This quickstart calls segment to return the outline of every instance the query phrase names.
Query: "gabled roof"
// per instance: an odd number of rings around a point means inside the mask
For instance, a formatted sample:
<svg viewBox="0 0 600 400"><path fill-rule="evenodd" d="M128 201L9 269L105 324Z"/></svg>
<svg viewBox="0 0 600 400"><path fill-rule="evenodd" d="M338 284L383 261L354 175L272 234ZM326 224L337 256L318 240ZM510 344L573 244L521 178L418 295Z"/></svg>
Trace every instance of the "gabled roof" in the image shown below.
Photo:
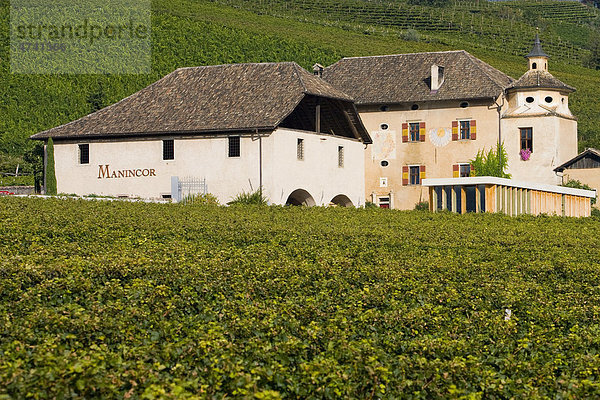
<svg viewBox="0 0 600 400"><path fill-rule="evenodd" d="M519 89L556 89L568 92L574 92L576 89L560 81L547 71L537 70L529 70L519 79L507 88L508 91Z"/></svg>
<svg viewBox="0 0 600 400"><path fill-rule="evenodd" d="M181 133L191 133L237 131L260 129L275 129L295 108L305 96L315 96L338 100L346 104L351 112L356 112L351 97L292 62L279 63L258 63L180 68L147 87L112 105L74 121L33 135L32 139L103 137ZM361 137L370 139L359 118L354 125Z"/></svg>
<svg viewBox="0 0 600 400"><path fill-rule="evenodd" d="M600 162L600 151L596 149L592 148L588 148L573 158L567 161L553 170L559 172L563 172L563 171L579 161L585 158L590 158Z"/></svg>
<svg viewBox="0 0 600 400"><path fill-rule="evenodd" d="M513 82L512 78L466 52L466 51L452 51L405 54L382 56L360 57L345 58L323 70L323 78L355 99L356 104L382 104L412 102L446 100L460 100L490 98L496 98ZM431 91L430 85L431 65L444 66L444 82L436 92Z"/></svg>

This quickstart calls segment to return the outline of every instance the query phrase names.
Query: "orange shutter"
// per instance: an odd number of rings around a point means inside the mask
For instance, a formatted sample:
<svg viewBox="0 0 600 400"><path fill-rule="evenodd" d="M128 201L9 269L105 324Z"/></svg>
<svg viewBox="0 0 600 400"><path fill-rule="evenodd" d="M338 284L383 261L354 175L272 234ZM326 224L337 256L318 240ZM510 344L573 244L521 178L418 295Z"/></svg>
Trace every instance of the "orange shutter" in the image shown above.
<svg viewBox="0 0 600 400"><path fill-rule="evenodd" d="M426 128L425 122L420 122L419 129L419 137L421 142L425 142Z"/></svg>
<svg viewBox="0 0 600 400"><path fill-rule="evenodd" d="M420 178L421 180L426 178L426 167L423 165L421 165L420 168Z"/></svg>
<svg viewBox="0 0 600 400"><path fill-rule="evenodd" d="M453 176L454 178L458 178L460 175L460 169L458 164L454 164L453 167Z"/></svg>
<svg viewBox="0 0 600 400"><path fill-rule="evenodd" d="M476 173L475 168L473 164L471 164L470 167L470 176L476 176Z"/></svg>
<svg viewBox="0 0 600 400"><path fill-rule="evenodd" d="M408 185L409 181L409 167L407 166L403 166L402 169L402 185Z"/></svg>
<svg viewBox="0 0 600 400"><path fill-rule="evenodd" d="M458 121L453 121L452 124L452 139L453 141L457 141L458 139Z"/></svg>
<svg viewBox="0 0 600 400"><path fill-rule="evenodd" d="M408 142L408 123L403 123L402 126L402 141L403 143Z"/></svg>
<svg viewBox="0 0 600 400"><path fill-rule="evenodd" d="M476 130L477 132L476 125L476 120L471 120L470 123L470 136L471 140L476 140Z"/></svg>

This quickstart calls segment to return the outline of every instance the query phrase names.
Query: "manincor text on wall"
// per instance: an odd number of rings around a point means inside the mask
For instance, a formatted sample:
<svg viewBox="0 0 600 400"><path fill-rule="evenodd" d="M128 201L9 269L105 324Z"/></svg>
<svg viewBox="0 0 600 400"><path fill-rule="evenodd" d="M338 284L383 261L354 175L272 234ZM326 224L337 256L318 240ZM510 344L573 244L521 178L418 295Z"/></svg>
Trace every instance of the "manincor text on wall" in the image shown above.
<svg viewBox="0 0 600 400"><path fill-rule="evenodd" d="M130 178L135 177L155 177L156 173L155 169L151 168L147 168L141 169L142 168L131 169L115 170L111 170L108 164L104 165L99 165L98 175L98 179Z"/></svg>

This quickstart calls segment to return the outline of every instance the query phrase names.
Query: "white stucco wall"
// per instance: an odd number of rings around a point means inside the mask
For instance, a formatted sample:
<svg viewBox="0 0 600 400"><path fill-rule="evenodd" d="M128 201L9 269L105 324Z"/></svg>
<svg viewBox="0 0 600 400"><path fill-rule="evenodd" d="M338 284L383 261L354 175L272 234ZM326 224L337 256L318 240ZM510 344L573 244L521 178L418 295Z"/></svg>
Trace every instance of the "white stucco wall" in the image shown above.
<svg viewBox="0 0 600 400"><path fill-rule="evenodd" d="M344 194L349 198L354 206L361 206L365 205L364 186L364 145L360 141L329 135L320 135L303 131L287 129L278 129L272 136L272 144L273 148L267 169L270 179L267 183L267 194L274 204L285 204L290 193L297 189L303 189L310 193L317 205L327 205L337 195ZM297 160L297 142L299 138L304 140L304 160ZM338 167L338 146L344 146L344 167Z"/></svg>
<svg viewBox="0 0 600 400"><path fill-rule="evenodd" d="M55 165L58 193L90 194L150 198L157 198L171 194L171 176L206 178L208 189L223 205L243 191L249 192L259 188L259 141L249 135L241 137L241 157L228 157L228 140L226 136L174 138L175 160L162 160L163 145L162 140L170 137L105 141L55 142ZM317 204L328 204L332 197L338 194L345 194L356 204L364 204L364 168L362 143L349 139L305 132L280 129L262 138L263 154L263 182L264 194L275 204L285 204L290 191L301 188L310 192ZM146 172L147 176L104 178L98 169L109 165L109 171L130 170ZM78 147L80 143L89 143L90 163L85 165L79 164ZM305 161L298 161L296 155L296 144L299 137L305 138ZM344 168L337 168L337 145L344 145L346 162Z"/></svg>

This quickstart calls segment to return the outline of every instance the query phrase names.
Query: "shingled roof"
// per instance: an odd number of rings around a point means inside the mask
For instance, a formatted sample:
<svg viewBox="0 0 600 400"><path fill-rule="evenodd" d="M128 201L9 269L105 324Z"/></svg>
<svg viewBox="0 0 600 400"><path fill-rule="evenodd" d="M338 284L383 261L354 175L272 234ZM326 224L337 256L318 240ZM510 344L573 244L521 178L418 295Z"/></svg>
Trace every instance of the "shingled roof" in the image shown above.
<svg viewBox="0 0 600 400"><path fill-rule="evenodd" d="M315 96L340 101L356 114L352 98L321 79L308 72L293 62L280 63L259 63L180 68L147 87L112 105L74 121L33 135L31 139L60 138L82 138L184 133L222 132L260 129L269 130L274 129L288 117L306 96ZM370 137L356 116L354 126L362 138L370 142Z"/></svg>
<svg viewBox="0 0 600 400"><path fill-rule="evenodd" d="M324 79L353 97L358 105L445 100L461 100L485 98L496 98L513 82L512 78L466 52L467 51L452 51L405 54L382 56L360 57L345 58L326 68L323 72ZM438 91L432 91L430 86L431 65L444 66L444 81Z"/></svg>
<svg viewBox="0 0 600 400"><path fill-rule="evenodd" d="M574 92L576 89L560 81L547 71L537 70L529 70L519 79L508 87L507 91L522 89L556 89L568 92Z"/></svg>

